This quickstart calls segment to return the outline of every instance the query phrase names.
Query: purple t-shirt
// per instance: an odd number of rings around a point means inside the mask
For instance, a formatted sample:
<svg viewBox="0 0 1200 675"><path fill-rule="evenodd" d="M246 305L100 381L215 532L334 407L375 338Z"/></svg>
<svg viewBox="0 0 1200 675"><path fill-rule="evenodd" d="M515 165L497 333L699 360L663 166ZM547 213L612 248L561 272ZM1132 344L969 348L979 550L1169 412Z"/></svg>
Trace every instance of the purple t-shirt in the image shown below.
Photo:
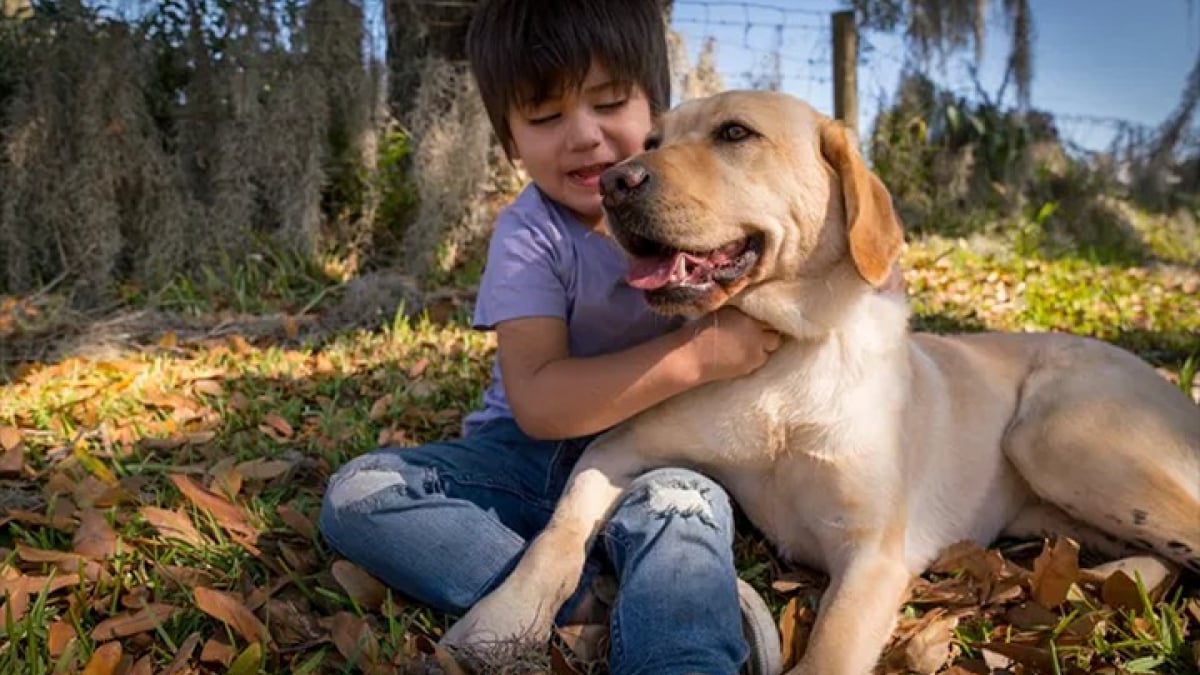
<svg viewBox="0 0 1200 675"><path fill-rule="evenodd" d="M682 319L655 314L647 305L642 292L624 282L628 259L614 241L591 230L531 183L498 217L492 238L475 308L473 326L488 331L505 320L535 317L561 317L567 324L571 357L588 357L619 351L661 335L680 324ZM464 433L469 435L487 420L513 416L506 397L497 357L492 369L493 379L483 398L483 407L464 419Z"/></svg>

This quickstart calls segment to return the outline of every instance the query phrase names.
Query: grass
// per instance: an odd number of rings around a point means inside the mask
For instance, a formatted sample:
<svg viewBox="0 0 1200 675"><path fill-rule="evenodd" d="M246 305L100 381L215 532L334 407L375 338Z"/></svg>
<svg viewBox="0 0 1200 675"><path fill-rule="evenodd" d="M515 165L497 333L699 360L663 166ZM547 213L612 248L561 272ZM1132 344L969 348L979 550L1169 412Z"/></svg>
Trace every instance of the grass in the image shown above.
<svg viewBox="0 0 1200 675"><path fill-rule="evenodd" d="M463 414L476 406L494 354L493 338L470 330L463 311L438 321L402 315L373 330L345 330L318 344L294 337L250 339L234 334L185 341L169 333L142 348L101 360L78 357L14 367L0 389L0 439L6 452L0 475L0 508L9 509L0 536L0 582L9 594L0 615L0 673L75 672L90 662L100 673L106 658L158 672L178 660L204 672L387 672L397 664L438 660L432 642L447 625L447 618L349 576L316 532L315 517L328 474L346 461L381 444L411 445L455 435ZM1116 342L1142 354L1191 393L1200 359L1200 271L1183 266L1123 267L1070 258L1028 259L979 253L957 241L930 239L915 243L905 256L917 327L935 330L1069 330ZM902 625L917 629L938 619L937 612L962 612L947 638L957 661L969 666L998 644L1014 644L1050 659L1056 672L1194 672L1200 641L1200 596L1193 578L1129 611L1105 606L1084 583L1078 597L1053 610L1059 621L1043 630L1013 630L1009 604L909 604ZM340 278L293 260L251 260L174 284L156 297L133 290L131 299L187 312L320 313ZM788 583L803 573L774 558L768 546L752 536L739 537L737 560L743 575L763 591L777 612L796 599L809 604L819 577ZM111 640L96 632L105 620L134 618L147 607L162 607L162 618L146 628ZM269 629L270 645L239 610L216 605L202 588L215 590ZM1071 628L1084 615L1098 621L1082 638ZM926 578L932 584L963 584L962 575ZM189 494L183 475L204 489Z"/></svg>

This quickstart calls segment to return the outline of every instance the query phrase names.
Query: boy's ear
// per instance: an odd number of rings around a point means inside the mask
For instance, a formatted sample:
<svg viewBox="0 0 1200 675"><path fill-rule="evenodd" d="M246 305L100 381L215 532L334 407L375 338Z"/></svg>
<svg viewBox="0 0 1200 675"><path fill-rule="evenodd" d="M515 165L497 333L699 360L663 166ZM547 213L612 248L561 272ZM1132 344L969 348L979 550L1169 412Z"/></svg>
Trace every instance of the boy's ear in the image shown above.
<svg viewBox="0 0 1200 675"><path fill-rule="evenodd" d="M822 154L838 175L845 207L849 248L854 263L863 279L877 289L886 284L901 253L904 243L902 226L893 209L891 196L880 180L870 172L854 147L852 137L841 123L829 120L820 125L820 140Z"/></svg>

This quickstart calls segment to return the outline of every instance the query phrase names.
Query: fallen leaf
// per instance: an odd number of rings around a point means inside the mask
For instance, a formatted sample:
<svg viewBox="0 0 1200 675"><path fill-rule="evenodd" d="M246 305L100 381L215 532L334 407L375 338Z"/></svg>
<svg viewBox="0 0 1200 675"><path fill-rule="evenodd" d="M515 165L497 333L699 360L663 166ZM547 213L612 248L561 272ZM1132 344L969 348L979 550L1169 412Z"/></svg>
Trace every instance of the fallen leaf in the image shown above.
<svg viewBox="0 0 1200 675"><path fill-rule="evenodd" d="M101 514L97 511L89 509L80 512L80 525L73 538L72 545L73 551L83 556L96 560L103 560L116 555L120 547L119 540L116 533Z"/></svg>
<svg viewBox="0 0 1200 675"><path fill-rule="evenodd" d="M22 433L20 429L8 426L0 427L0 450L8 451L20 445L22 441Z"/></svg>
<svg viewBox="0 0 1200 675"><path fill-rule="evenodd" d="M158 675L176 675L183 672L187 668L196 647L202 639L200 632L193 632L181 643L171 663Z"/></svg>
<svg viewBox="0 0 1200 675"><path fill-rule="evenodd" d="M96 649L82 671L82 675L113 675L120 664L123 654L120 642L113 641L102 645Z"/></svg>
<svg viewBox="0 0 1200 675"><path fill-rule="evenodd" d="M1014 643L992 642L984 645L981 650L984 658L988 665L996 669L1006 669L1014 662L1033 668L1037 673L1049 673L1054 672L1054 660L1049 651L1038 647Z"/></svg>
<svg viewBox="0 0 1200 675"><path fill-rule="evenodd" d="M1179 568L1154 556L1140 555L1109 562L1083 571L1084 578L1101 584L1101 597L1105 603L1113 607L1135 610L1142 610L1143 604L1137 584L1139 578L1151 600L1157 599L1173 585L1179 574Z"/></svg>
<svg viewBox="0 0 1200 675"><path fill-rule="evenodd" d="M224 395L224 389L220 382L208 379L193 381L192 388L197 393L212 397L220 397Z"/></svg>
<svg viewBox="0 0 1200 675"><path fill-rule="evenodd" d="M200 661L208 663L219 663L224 666L228 666L233 660L235 656L235 652L232 646L214 639L209 639L203 646L200 657ZM260 644L256 642L253 644Z"/></svg>
<svg viewBox="0 0 1200 675"><path fill-rule="evenodd" d="M20 475L24 466L24 445L18 444L3 451L3 453L0 457L0 476L16 476Z"/></svg>
<svg viewBox="0 0 1200 675"><path fill-rule="evenodd" d="M951 656L950 647L959 619L956 615L943 615L930 622L922 628L910 639L905 648L905 656L909 670L925 675L937 673Z"/></svg>
<svg viewBox="0 0 1200 675"><path fill-rule="evenodd" d="M361 606L370 610L378 610L386 598L386 587L380 582L352 562L345 560L338 560L333 563L331 570L335 579L351 598Z"/></svg>
<svg viewBox="0 0 1200 675"><path fill-rule="evenodd" d="M276 507L276 513L284 523L303 536L308 539L315 539L317 532L316 525L305 515L291 506L286 504L281 504Z"/></svg>
<svg viewBox="0 0 1200 675"><path fill-rule="evenodd" d="M139 508L139 514L161 535L166 538L179 540L197 548L204 548L208 542L195 527L188 516L182 512L147 506Z"/></svg>
<svg viewBox="0 0 1200 675"><path fill-rule="evenodd" d="M261 643L255 642L245 648L229 666L225 675L257 675L260 671L260 665L262 661L262 647Z"/></svg>
<svg viewBox="0 0 1200 675"><path fill-rule="evenodd" d="M1030 579L1031 593L1035 601L1047 608L1053 608L1060 605L1066 600L1071 587L1080 579L1080 569L1078 561L1079 547L1077 543L1066 537L1058 537L1052 545L1047 545L1035 561L1033 574Z"/></svg>
<svg viewBox="0 0 1200 675"><path fill-rule="evenodd" d="M160 625L168 620L179 608L165 604L149 604L145 608L106 619L95 626L90 635L93 640L103 641L126 637L153 630Z"/></svg>
<svg viewBox="0 0 1200 675"><path fill-rule="evenodd" d="M793 666L798 662L805 652L812 627L816 617L810 608L801 603L799 598L794 597L789 600L780 617L781 647L785 670Z"/></svg>
<svg viewBox="0 0 1200 675"><path fill-rule="evenodd" d="M411 366L407 374L409 379L417 379L421 377L429 365L429 359L425 358L421 358Z"/></svg>
<svg viewBox="0 0 1200 675"><path fill-rule="evenodd" d="M22 589L15 589L7 592L3 597L4 602L0 606L0 626L6 626L6 633L11 634L14 625L22 620L29 608L29 594Z"/></svg>
<svg viewBox="0 0 1200 675"><path fill-rule="evenodd" d="M379 422L387 416L388 410L394 400L392 394L387 394L375 401L372 405L369 412L369 419L373 422Z"/></svg>
<svg viewBox="0 0 1200 675"><path fill-rule="evenodd" d="M236 469L245 479L266 481L283 475L292 467L292 463L284 460L255 459L237 464Z"/></svg>
<svg viewBox="0 0 1200 675"><path fill-rule="evenodd" d="M236 459L232 457L226 457L213 466L209 472L213 477L211 486L214 492L223 493L223 496L232 499L236 498L242 487L243 477L236 468Z"/></svg>
<svg viewBox="0 0 1200 675"><path fill-rule="evenodd" d="M1034 603L1023 603L1008 610L1005 617L1009 623L1021 630L1040 630L1055 627L1060 619L1059 615L1036 602Z"/></svg>
<svg viewBox="0 0 1200 675"><path fill-rule="evenodd" d="M65 652L69 643L78 638L75 629L71 624L64 620L58 620L51 623L48 627L47 644L47 648L49 655L53 658L57 658Z"/></svg>
<svg viewBox="0 0 1200 675"><path fill-rule="evenodd" d="M260 641L270 645L270 637L265 627L251 611L243 605L239 598L231 594L204 587L196 587L195 592L196 606L205 613L228 625L249 642Z"/></svg>
<svg viewBox="0 0 1200 675"><path fill-rule="evenodd" d="M288 421L276 413L268 413L263 420L266 427L285 439L292 437L295 432Z"/></svg>
<svg viewBox="0 0 1200 675"><path fill-rule="evenodd" d="M135 662L132 667L126 675L153 675L154 657L150 654L146 654Z"/></svg>
<svg viewBox="0 0 1200 675"><path fill-rule="evenodd" d="M178 339L177 334L173 331L166 331L160 338L157 343L160 348L167 350L172 350L176 348L178 344Z"/></svg>
<svg viewBox="0 0 1200 675"><path fill-rule="evenodd" d="M200 486L193 478L179 474L171 474L169 478L185 497L199 508L209 512L221 527L227 530L241 534L249 538L252 543L257 540L258 531L250 524L248 517L243 509Z"/></svg>
<svg viewBox="0 0 1200 675"><path fill-rule="evenodd" d="M379 661L379 645L377 639L366 620L344 611L336 614L332 619L331 638L336 648L346 660L363 670L367 670L372 665Z"/></svg>

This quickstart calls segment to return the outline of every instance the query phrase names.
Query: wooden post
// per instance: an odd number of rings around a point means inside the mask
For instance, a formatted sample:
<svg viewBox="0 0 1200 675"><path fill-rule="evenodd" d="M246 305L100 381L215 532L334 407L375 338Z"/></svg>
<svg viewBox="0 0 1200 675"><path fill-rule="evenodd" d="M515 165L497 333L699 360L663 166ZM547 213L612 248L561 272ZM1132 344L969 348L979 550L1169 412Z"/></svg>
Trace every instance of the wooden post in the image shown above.
<svg viewBox="0 0 1200 675"><path fill-rule="evenodd" d="M834 109L835 117L843 122L849 128L857 132L858 113L857 100L857 34L854 11L840 11L832 14Z"/></svg>

